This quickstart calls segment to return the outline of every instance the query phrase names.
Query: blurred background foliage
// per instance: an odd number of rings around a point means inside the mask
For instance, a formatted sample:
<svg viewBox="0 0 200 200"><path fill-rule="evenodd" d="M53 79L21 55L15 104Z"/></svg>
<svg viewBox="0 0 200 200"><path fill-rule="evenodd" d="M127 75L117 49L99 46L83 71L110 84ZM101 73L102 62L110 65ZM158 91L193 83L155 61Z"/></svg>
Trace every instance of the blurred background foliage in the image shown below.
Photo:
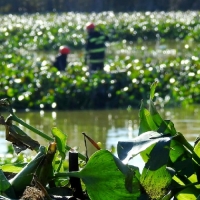
<svg viewBox="0 0 200 200"><path fill-rule="evenodd" d="M71 12L69 11L78 12L101 12L105 11L122 12L145 11L170 11L177 10L181 11L194 10L200 10L200 2L197 0L150 0L152 1L146 0L141 1L135 0L124 0L123 3L121 1L109 0L75 0L77 1L71 0L42 0L44 1L36 0L8 0L6 1L0 1L0 13L13 13L17 14L26 12L28 13L43 12L41 13L50 12Z"/></svg>
<svg viewBox="0 0 200 200"><path fill-rule="evenodd" d="M67 13L27 14L19 15L9 14L0 16L1 23L0 26L0 67L1 71L0 78L0 98L8 98L12 100L16 109L103 109L140 107L141 99L149 98L148 93L151 84L155 81L159 82L157 89L156 97L160 105L166 104L170 106L185 105L196 103L200 103L199 91L200 77L200 66L199 57L200 47L199 43L200 39L199 12L192 11L182 12L145 12L123 13L106 12L98 13L77 13L71 12ZM107 52L104 72L98 72L90 75L84 61L84 47L86 34L85 24L89 21L93 21L99 30L110 36L110 40L107 44ZM71 52L69 56L69 63L66 72L62 73L52 66L52 61L57 53L59 45L67 45L71 48Z"/></svg>

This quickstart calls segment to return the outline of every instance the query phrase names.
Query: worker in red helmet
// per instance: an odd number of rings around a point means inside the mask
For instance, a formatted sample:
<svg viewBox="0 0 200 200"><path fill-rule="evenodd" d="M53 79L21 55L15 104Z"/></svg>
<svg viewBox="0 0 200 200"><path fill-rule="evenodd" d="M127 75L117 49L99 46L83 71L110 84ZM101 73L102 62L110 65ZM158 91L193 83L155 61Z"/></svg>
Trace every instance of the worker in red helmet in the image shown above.
<svg viewBox="0 0 200 200"><path fill-rule="evenodd" d="M86 26L86 28L88 31L93 30L94 30L95 26L93 23L88 23Z"/></svg>
<svg viewBox="0 0 200 200"><path fill-rule="evenodd" d="M67 63L68 55L70 52L70 51L69 47L65 46L60 46L59 50L59 54L57 55L53 64L59 71L65 71L66 67L67 67Z"/></svg>
<svg viewBox="0 0 200 200"><path fill-rule="evenodd" d="M105 53L106 48L105 43L108 39L108 37L101 33L102 32L97 31L95 25L92 23L88 23L86 26L86 28L88 35L86 39L85 50L85 61L88 66L90 71L103 70L104 67Z"/></svg>

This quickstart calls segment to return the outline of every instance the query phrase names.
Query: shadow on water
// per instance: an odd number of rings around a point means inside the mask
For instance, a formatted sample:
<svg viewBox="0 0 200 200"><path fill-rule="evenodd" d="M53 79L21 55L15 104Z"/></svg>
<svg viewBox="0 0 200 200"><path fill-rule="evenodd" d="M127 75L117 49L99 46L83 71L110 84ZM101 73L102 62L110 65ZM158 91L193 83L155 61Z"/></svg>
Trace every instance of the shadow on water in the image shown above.
<svg viewBox="0 0 200 200"><path fill-rule="evenodd" d="M55 126L59 128L62 131L68 135L67 143L70 147L77 148L79 152L85 154L85 146L83 137L82 132L84 132L94 140L102 143L102 147L110 150L116 147L118 141L129 141L138 135L139 121L139 109L137 110L128 111L124 110L115 110L93 111L72 111L46 112L42 111L38 112L18 113L17 112L17 116L24 120L26 123L30 124L40 130L47 134L51 135L51 128ZM185 135L185 136L189 142L193 143L197 136L199 136L200 128L200 106L192 106L187 108L180 108L166 109L160 112L164 120L165 119L171 120L174 124L177 131ZM8 142L5 141L4 131L5 131L3 126L0 126L0 141L1 143L0 154L6 152ZM38 141L43 145L47 146L49 142L38 136L28 130L24 129L25 132L33 138ZM87 143L88 151L90 155L96 150L88 141Z"/></svg>

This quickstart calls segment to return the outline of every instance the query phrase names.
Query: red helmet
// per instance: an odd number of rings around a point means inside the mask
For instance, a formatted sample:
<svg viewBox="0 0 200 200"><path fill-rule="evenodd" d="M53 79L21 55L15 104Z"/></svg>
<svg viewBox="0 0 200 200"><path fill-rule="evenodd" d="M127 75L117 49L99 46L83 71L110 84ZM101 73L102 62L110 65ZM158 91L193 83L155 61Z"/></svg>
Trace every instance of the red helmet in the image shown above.
<svg viewBox="0 0 200 200"><path fill-rule="evenodd" d="M66 46L60 46L59 51L61 54L69 54L70 53L70 49Z"/></svg>
<svg viewBox="0 0 200 200"><path fill-rule="evenodd" d="M95 28L95 25L92 23L88 23L86 26L87 31L88 30L91 30Z"/></svg>

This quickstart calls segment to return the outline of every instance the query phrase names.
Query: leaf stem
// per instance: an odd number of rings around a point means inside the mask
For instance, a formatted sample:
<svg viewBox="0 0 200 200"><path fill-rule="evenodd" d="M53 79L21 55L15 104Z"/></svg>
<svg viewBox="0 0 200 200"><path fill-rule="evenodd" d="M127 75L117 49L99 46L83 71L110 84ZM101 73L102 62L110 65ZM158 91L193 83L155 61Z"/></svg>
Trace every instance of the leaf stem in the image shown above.
<svg viewBox="0 0 200 200"><path fill-rule="evenodd" d="M9 120L10 119L16 122L17 122L23 126L27 128L35 133L48 140L49 141L53 141L55 140L51 137L47 135L39 130L28 124L19 118L13 113L13 114L9 116Z"/></svg>
<svg viewBox="0 0 200 200"><path fill-rule="evenodd" d="M55 140L51 137L47 135L39 130L28 124L19 118L13 113L9 116L9 120L10 119L17 122L23 126L27 128L37 134L51 142ZM86 159L86 158L83 154L79 153L78 154L79 158L85 161ZM72 148L67 145L65 146L67 147L65 147L68 151L72 149Z"/></svg>

